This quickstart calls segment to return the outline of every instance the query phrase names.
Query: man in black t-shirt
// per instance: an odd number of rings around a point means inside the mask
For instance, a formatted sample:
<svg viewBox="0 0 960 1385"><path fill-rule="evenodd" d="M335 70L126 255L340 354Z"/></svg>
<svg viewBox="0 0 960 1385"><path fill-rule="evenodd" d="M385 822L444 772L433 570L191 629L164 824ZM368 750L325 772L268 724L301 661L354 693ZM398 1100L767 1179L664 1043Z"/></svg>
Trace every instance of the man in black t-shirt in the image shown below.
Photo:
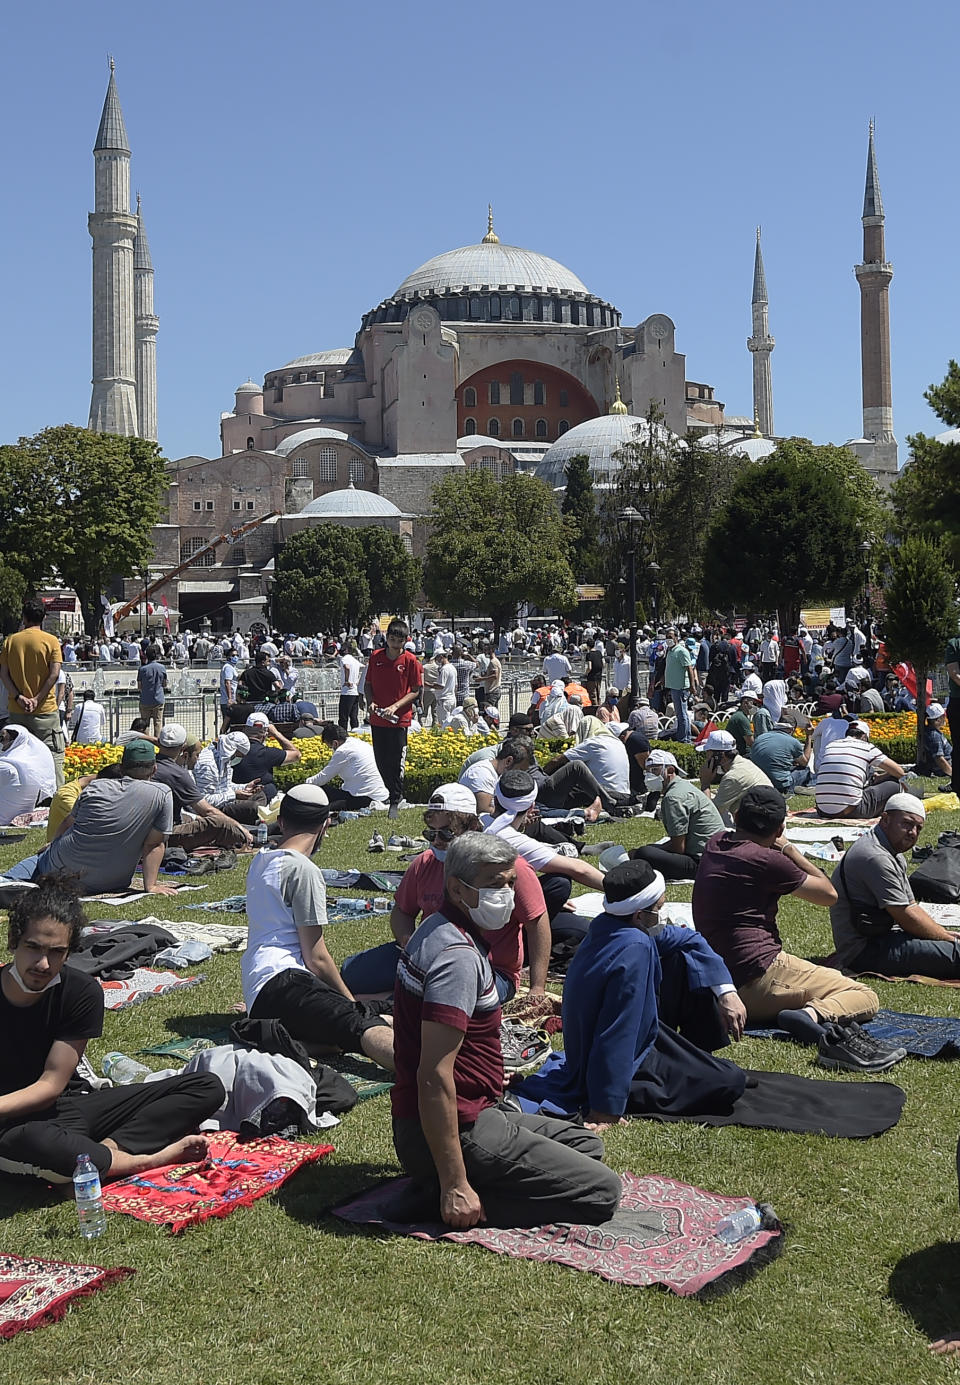
<svg viewBox="0 0 960 1385"><path fill-rule="evenodd" d="M279 792L273 777L273 770L283 765L297 763L301 758L302 751L283 735L264 713L255 712L246 717L245 730L250 742L250 749L233 771L234 784L251 784L257 781L267 803L271 802ZM278 741L280 749L266 746L265 740L268 734Z"/></svg>
<svg viewBox="0 0 960 1385"><path fill-rule="evenodd" d="M14 959L0 969L0 1170L69 1183L79 1155L87 1154L104 1178L120 1179L171 1163L203 1160L208 1144L203 1136L187 1134L218 1110L226 1098L221 1081L211 1074L189 1074L152 1083L93 1091L75 1072L89 1040L102 1034L104 1005L102 988L95 979L64 965L86 922L76 891L57 878L45 877L9 911L9 943Z"/></svg>
<svg viewBox="0 0 960 1385"><path fill-rule="evenodd" d="M172 793L174 826L167 839L167 845L179 847L189 852L201 846L216 846L234 850L251 847L254 841L246 828L223 813L202 797L195 780L185 763L185 758L199 743L195 737L190 737L183 726L174 722L166 722L160 732L154 780L168 786Z"/></svg>

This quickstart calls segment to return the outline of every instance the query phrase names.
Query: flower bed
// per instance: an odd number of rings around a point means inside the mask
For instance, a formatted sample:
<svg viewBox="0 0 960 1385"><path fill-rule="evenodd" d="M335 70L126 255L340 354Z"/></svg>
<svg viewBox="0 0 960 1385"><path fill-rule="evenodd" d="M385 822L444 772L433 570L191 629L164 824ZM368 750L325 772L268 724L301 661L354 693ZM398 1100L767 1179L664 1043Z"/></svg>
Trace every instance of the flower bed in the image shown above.
<svg viewBox="0 0 960 1385"><path fill-rule="evenodd" d="M120 746L111 744L89 745L68 744L65 751L64 762L64 778L68 782L82 776L96 774L102 767L120 760L124 749Z"/></svg>
<svg viewBox="0 0 960 1385"><path fill-rule="evenodd" d="M894 713L866 713L861 718L871 727L871 742L884 754L901 765L913 763L916 757L917 718L914 712ZM800 740L804 740L804 733L798 730L794 734ZM814 717L814 725L826 718Z"/></svg>

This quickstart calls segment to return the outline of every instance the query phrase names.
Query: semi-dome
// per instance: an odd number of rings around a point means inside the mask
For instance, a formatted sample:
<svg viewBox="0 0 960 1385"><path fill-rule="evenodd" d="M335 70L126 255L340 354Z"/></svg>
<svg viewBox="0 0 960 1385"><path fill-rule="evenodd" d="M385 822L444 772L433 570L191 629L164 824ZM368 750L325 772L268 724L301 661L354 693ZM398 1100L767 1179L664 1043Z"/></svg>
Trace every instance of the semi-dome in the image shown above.
<svg viewBox="0 0 960 1385"><path fill-rule="evenodd" d="M301 356L286 363L281 369L316 367L332 367L349 364L360 357L355 348L346 347L326 350Z"/></svg>
<svg viewBox="0 0 960 1385"><path fill-rule="evenodd" d="M555 489L566 487L565 469L573 457L586 453L590 460L590 470L595 486L612 484L620 464L612 455L625 443L648 439L648 426L646 420L629 414L616 412L584 421L569 430L550 446L536 467L536 476Z"/></svg>
<svg viewBox="0 0 960 1385"><path fill-rule="evenodd" d="M329 441L346 442L350 441L349 435L342 431L323 426L317 426L300 430L290 435L277 444L275 451L279 456L286 457L297 448L308 443L322 440Z"/></svg>
<svg viewBox="0 0 960 1385"><path fill-rule="evenodd" d="M317 515L329 518L350 517L367 517L371 518L400 517L402 513L397 506L384 497L374 492L354 488L352 481L347 488L326 493L309 502L300 513L307 515Z"/></svg>

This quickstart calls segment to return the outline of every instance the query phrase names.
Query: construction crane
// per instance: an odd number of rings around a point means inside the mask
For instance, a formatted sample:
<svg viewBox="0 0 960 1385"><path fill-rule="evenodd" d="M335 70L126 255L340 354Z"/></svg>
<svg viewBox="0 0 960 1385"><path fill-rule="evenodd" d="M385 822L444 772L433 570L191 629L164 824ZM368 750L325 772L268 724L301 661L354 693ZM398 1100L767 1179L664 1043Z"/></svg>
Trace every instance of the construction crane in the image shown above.
<svg viewBox="0 0 960 1385"><path fill-rule="evenodd" d="M126 617L140 604L147 601L153 593L190 567L196 565L197 559L225 543L232 544L236 542L243 536L279 514L276 510L235 527L210 540L188 558L173 568L145 584L142 592L112 612L115 624Z"/></svg>

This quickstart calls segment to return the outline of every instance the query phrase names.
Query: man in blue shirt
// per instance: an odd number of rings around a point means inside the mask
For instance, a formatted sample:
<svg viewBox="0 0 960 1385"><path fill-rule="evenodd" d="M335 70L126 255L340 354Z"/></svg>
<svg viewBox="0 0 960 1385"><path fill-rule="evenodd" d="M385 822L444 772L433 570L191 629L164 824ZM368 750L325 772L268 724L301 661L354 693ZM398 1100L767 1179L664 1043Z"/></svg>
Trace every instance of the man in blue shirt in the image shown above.
<svg viewBox="0 0 960 1385"><path fill-rule="evenodd" d="M147 651L147 662L138 670L137 679L139 693L140 715L143 720L153 722L153 734L158 737L163 721L163 710L167 680L166 669L160 661L160 648L153 644Z"/></svg>
<svg viewBox="0 0 960 1385"><path fill-rule="evenodd" d="M757 736L750 751L750 760L762 770L773 785L785 796L792 794L796 788L809 782L812 776L809 764L812 752L812 730L807 732L804 742L800 742L792 734L774 729Z"/></svg>

